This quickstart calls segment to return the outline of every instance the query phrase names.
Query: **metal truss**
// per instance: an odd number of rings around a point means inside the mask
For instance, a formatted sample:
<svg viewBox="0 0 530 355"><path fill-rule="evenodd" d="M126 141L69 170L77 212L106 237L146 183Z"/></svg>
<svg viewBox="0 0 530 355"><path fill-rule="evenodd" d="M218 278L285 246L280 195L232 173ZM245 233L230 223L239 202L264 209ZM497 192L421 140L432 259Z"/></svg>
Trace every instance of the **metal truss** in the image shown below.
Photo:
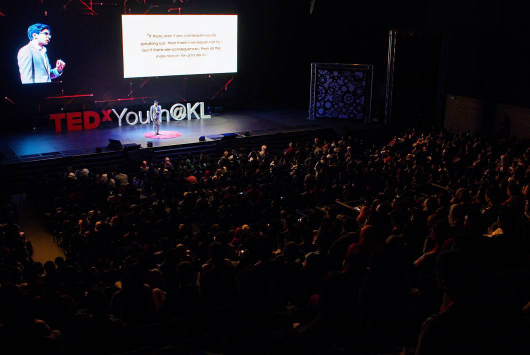
<svg viewBox="0 0 530 355"><path fill-rule="evenodd" d="M426 37L441 38L440 70L438 78L437 88L436 109L436 120L441 122L443 113L443 97L444 93L447 58L448 43L446 34L438 32L407 30L389 30L389 38L387 64L387 78L385 92L385 100L384 121L386 124L391 123L393 98L394 80L396 51L397 41L398 37Z"/></svg>

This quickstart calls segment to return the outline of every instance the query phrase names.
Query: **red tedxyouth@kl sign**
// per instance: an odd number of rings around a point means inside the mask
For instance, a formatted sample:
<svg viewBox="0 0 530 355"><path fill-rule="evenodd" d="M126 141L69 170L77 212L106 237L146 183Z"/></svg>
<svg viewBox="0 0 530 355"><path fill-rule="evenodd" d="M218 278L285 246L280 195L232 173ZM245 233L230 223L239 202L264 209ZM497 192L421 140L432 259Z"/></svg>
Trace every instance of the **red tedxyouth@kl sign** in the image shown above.
<svg viewBox="0 0 530 355"><path fill-rule="evenodd" d="M55 114L50 114L50 119L55 121L55 128L56 132L62 132L62 121L66 119L66 130L70 131L91 130L97 128L101 122L112 121L111 112L115 114L120 127L124 118L127 125L136 125L137 123L148 124L151 120L152 112L151 114L152 106L151 110L146 111L145 120L142 111L137 112L129 111L125 107L119 114L115 109L101 110L102 116L96 111L75 112ZM174 104L169 110L165 109L161 110L160 114L161 120L165 115L167 123L172 119L178 121L186 119L190 120L193 118L198 119L211 118L211 116L205 112L205 102L196 102L194 103L186 103L186 105L179 103Z"/></svg>

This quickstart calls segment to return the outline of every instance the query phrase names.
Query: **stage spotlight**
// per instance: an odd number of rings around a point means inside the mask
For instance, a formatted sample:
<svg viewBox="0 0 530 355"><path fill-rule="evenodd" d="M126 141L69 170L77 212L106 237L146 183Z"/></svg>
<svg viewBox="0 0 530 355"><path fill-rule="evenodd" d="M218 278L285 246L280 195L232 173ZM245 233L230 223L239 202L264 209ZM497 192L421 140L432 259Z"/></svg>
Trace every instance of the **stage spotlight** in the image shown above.
<svg viewBox="0 0 530 355"><path fill-rule="evenodd" d="M244 136L246 137L250 137L251 136L250 131L249 132L248 130L244 132Z"/></svg>
<svg viewBox="0 0 530 355"><path fill-rule="evenodd" d="M200 142L205 142L205 136L200 136L199 139Z"/></svg>
<svg viewBox="0 0 530 355"><path fill-rule="evenodd" d="M154 147L153 146L153 142L152 141L148 141L147 143L147 147L150 148Z"/></svg>

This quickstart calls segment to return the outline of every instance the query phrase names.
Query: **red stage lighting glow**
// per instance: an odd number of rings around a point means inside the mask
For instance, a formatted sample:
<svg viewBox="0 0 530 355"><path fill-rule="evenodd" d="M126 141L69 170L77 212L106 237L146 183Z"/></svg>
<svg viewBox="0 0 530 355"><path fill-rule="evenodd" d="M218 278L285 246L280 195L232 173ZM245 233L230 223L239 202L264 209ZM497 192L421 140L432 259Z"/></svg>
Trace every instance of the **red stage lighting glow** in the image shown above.
<svg viewBox="0 0 530 355"><path fill-rule="evenodd" d="M113 102L126 101L141 100L145 101L147 99L152 99L156 97L133 97L131 98L122 98L106 100L102 100L94 101L96 103Z"/></svg>
<svg viewBox="0 0 530 355"><path fill-rule="evenodd" d="M14 105L18 105L16 103L9 98L7 97L5 97L5 101L6 100L12 104Z"/></svg>
<svg viewBox="0 0 530 355"><path fill-rule="evenodd" d="M64 96L48 97L45 99L59 99L70 98L87 97L92 97L95 95L91 94L83 94L81 95L72 95Z"/></svg>

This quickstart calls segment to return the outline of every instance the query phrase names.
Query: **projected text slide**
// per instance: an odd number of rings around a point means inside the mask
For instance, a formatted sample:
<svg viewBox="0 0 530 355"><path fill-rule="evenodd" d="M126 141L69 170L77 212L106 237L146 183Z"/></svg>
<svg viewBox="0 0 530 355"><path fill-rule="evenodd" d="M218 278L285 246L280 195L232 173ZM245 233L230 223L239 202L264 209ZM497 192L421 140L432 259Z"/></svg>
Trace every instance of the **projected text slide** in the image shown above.
<svg viewBox="0 0 530 355"><path fill-rule="evenodd" d="M122 15L124 78L223 73L237 72L237 15Z"/></svg>

